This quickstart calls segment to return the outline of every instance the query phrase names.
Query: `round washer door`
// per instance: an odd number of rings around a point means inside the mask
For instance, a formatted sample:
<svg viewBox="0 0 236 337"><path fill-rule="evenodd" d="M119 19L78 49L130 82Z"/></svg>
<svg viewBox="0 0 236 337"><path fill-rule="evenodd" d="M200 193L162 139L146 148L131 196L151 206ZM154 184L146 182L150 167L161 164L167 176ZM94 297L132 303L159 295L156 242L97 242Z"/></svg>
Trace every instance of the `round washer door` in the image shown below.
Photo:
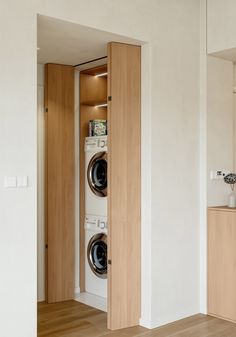
<svg viewBox="0 0 236 337"><path fill-rule="evenodd" d="M100 278L104 278L103 279L107 278L107 235L103 233L98 233L98 234L93 235L88 244L87 251L87 257L89 265L94 274Z"/></svg>
<svg viewBox="0 0 236 337"><path fill-rule="evenodd" d="M105 152L99 152L94 155L91 159L88 166L87 173L87 177L88 183L93 193L98 196L103 197L107 196L107 153Z"/></svg>

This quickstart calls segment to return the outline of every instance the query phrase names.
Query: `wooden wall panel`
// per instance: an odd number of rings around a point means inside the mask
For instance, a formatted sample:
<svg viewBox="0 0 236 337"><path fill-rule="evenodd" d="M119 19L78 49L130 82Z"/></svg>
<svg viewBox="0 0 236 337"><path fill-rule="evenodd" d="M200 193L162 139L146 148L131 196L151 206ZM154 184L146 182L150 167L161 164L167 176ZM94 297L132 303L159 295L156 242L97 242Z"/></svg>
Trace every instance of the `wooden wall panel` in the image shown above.
<svg viewBox="0 0 236 337"><path fill-rule="evenodd" d="M88 129L89 121L95 119L107 119L107 108L97 108L91 105L87 105L87 103L99 102L103 102L107 101L107 77L97 77L89 74L95 74L97 70L101 71L101 67L97 68L93 68L84 71L80 73L80 290L81 292L85 291L85 242L84 222L85 218L85 158L84 147L85 137L89 136ZM102 71L106 71L106 66L102 66Z"/></svg>
<svg viewBox="0 0 236 337"><path fill-rule="evenodd" d="M138 325L140 316L140 294L141 290L140 281L140 217L141 210L140 193L141 175L140 163L141 121L140 117L141 106L140 102L141 92L141 47L113 42L108 45L108 96L112 97L108 107L108 223L108 259L112 261L108 269L108 329L118 329Z"/></svg>
<svg viewBox="0 0 236 337"><path fill-rule="evenodd" d="M46 238L48 247L47 252L47 300L49 303L67 300L74 298L74 68L70 66L51 64L46 65L46 81L45 86L46 95L45 103L48 110L46 118L46 140L47 144L46 173L46 189L47 193L46 198L46 215L47 219Z"/></svg>

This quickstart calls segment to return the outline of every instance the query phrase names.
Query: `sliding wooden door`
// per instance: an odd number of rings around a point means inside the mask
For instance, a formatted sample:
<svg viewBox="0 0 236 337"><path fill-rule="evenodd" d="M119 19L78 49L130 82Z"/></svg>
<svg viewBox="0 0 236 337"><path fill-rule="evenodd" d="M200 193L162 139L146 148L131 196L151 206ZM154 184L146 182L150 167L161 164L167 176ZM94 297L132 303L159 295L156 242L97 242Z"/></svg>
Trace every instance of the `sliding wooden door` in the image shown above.
<svg viewBox="0 0 236 337"><path fill-rule="evenodd" d="M141 123L140 119L141 75L141 48L137 46L111 42L108 46L108 158L108 257L108 329L118 329L138 325L140 316L140 206L140 186L141 182L140 165L140 155Z"/></svg>
<svg viewBox="0 0 236 337"><path fill-rule="evenodd" d="M46 284L47 294L46 298L49 303L72 299L74 296L74 68L70 66L51 64L45 66L46 70L45 75L45 106L46 110L45 114L46 128L46 202Z"/></svg>

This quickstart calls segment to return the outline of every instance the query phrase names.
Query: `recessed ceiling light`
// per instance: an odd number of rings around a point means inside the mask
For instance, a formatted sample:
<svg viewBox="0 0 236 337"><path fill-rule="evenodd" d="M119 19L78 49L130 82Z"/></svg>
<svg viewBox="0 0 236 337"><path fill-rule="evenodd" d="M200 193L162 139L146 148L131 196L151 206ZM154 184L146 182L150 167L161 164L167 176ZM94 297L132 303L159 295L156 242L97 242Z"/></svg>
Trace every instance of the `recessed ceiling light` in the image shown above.
<svg viewBox="0 0 236 337"><path fill-rule="evenodd" d="M96 78L97 77L107 76L108 73L106 72L102 72L104 73L100 73L96 74Z"/></svg>
<svg viewBox="0 0 236 337"><path fill-rule="evenodd" d="M95 105L95 108L107 107L109 105L106 103L102 103L104 104L99 104Z"/></svg>

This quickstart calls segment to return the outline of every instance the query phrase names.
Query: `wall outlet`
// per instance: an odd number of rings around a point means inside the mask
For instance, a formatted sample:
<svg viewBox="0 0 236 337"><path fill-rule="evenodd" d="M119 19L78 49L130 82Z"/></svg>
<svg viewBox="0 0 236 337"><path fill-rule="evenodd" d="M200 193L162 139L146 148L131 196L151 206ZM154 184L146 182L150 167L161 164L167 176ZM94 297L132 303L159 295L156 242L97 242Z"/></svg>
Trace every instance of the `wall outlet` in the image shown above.
<svg viewBox="0 0 236 337"><path fill-rule="evenodd" d="M230 170L224 169L226 170L211 170L210 173L210 179L213 180L222 180L226 175L230 173Z"/></svg>
<svg viewBox="0 0 236 337"><path fill-rule="evenodd" d="M4 179L4 187L7 188L24 188L28 187L28 176L5 176Z"/></svg>

